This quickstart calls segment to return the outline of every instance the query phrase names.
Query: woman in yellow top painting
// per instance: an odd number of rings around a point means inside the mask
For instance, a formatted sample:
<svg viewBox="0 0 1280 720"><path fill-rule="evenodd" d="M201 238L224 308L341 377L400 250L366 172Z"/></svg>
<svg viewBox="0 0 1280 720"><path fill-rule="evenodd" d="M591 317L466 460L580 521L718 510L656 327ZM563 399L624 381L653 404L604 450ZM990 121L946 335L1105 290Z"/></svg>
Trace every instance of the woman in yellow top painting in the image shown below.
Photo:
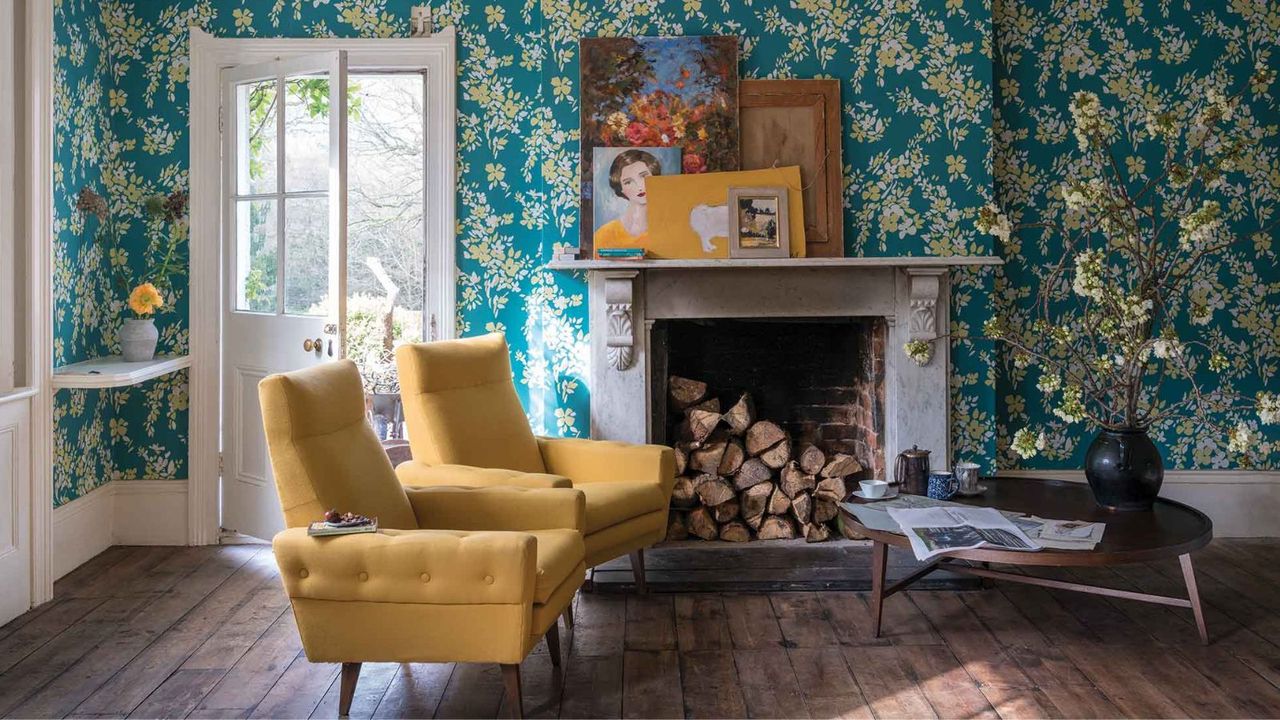
<svg viewBox="0 0 1280 720"><path fill-rule="evenodd" d="M648 221L646 181L648 177L663 174L663 162L659 160L659 155L675 154L675 161L672 167L679 167L679 148L595 148L593 153L598 171L603 171L611 151L618 151L608 166L607 176L602 172L595 172L595 185L598 190L594 204L596 219L594 241L596 248L643 247L648 238Z"/></svg>

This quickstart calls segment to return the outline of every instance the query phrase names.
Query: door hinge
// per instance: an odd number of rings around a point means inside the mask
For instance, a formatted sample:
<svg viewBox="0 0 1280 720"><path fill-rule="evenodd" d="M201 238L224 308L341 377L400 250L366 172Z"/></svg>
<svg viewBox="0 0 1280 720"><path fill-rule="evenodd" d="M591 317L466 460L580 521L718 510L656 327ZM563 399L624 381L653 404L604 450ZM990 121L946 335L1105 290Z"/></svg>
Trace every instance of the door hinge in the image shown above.
<svg viewBox="0 0 1280 720"><path fill-rule="evenodd" d="M431 312L429 323L429 333L428 340L433 341L438 340L438 332L436 314Z"/></svg>
<svg viewBox="0 0 1280 720"><path fill-rule="evenodd" d="M217 464L218 472L220 476L223 474L224 466L224 458L222 453L218 453L218 460Z"/></svg>

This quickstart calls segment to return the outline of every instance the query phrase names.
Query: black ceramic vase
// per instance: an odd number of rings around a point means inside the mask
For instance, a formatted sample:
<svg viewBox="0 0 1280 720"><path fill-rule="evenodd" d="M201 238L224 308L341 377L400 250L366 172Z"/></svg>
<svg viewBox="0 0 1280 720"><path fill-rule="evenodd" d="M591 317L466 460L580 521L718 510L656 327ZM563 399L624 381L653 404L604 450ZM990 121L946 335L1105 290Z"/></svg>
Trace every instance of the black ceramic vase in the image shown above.
<svg viewBox="0 0 1280 720"><path fill-rule="evenodd" d="M1104 508L1120 511L1149 511L1163 483L1163 462L1158 449L1143 429L1110 430L1103 429L1097 435L1087 451L1085 462L1085 473L1097 503Z"/></svg>

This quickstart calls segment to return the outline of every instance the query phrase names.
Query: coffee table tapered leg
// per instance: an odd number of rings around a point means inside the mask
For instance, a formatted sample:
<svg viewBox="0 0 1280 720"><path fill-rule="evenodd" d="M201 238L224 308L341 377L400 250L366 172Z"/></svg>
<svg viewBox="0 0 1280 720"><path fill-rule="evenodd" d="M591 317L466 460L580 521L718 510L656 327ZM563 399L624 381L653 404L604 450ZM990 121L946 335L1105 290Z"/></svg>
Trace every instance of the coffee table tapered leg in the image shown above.
<svg viewBox="0 0 1280 720"><path fill-rule="evenodd" d="M1208 645L1207 625L1205 621L1191 557L1189 553L1179 557L1191 607L1202 644Z"/></svg>
<svg viewBox="0 0 1280 720"><path fill-rule="evenodd" d="M885 578L887 559L887 544L874 540L872 549L871 568L872 575L871 608L874 637L880 637L882 610L884 598Z"/></svg>

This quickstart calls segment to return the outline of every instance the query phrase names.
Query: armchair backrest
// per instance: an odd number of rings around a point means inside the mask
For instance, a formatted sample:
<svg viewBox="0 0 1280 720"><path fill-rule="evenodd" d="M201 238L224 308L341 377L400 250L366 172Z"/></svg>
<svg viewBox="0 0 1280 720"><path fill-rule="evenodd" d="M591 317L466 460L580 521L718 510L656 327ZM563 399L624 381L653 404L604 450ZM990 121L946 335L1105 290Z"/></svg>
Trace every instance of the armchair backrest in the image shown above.
<svg viewBox="0 0 1280 720"><path fill-rule="evenodd" d="M398 481L388 457L366 419L363 388L357 367L349 360L341 360L288 373L271 375L261 381L258 388L265 432L276 485L287 527L301 527L320 519L330 507L378 518L380 528L413 529L419 527L406 493Z"/></svg>
<svg viewBox="0 0 1280 720"><path fill-rule="evenodd" d="M515 390L507 345L502 334L493 334L465 339L401 345L395 353L410 445L414 459L431 464L455 464L529 472L545 472L539 449Z"/></svg>

